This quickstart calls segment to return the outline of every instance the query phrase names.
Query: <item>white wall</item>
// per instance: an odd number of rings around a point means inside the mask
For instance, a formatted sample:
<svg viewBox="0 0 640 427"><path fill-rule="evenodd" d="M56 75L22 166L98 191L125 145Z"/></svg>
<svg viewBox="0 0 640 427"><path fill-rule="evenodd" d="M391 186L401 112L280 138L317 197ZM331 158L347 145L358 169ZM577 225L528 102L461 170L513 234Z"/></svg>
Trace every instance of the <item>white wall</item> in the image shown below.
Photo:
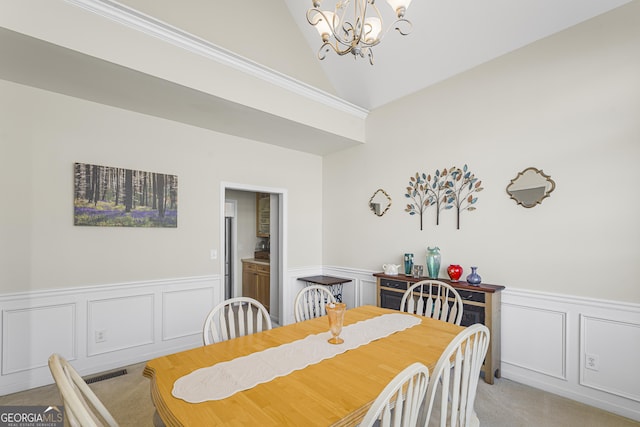
<svg viewBox="0 0 640 427"><path fill-rule="evenodd" d="M240 139L176 123L0 81L1 107L0 128L3 132L0 174L4 182L11 184L2 204L13 209L2 209L0 220L3 236L0 251L3 267L0 272L4 292L77 286L219 273L219 262L210 259L210 249L219 249L219 188L222 181L286 188L294 198L289 205L290 254L289 265L319 264L321 260L321 211L310 208L321 195L321 157ZM73 226L73 162L80 162L175 174L179 181L178 229L153 229L82 227Z"/></svg>
<svg viewBox="0 0 640 427"><path fill-rule="evenodd" d="M331 93L336 93L318 65L314 50L312 55L299 54L312 50L300 34L297 26L285 2L267 2L260 0L246 0L242 2L212 2L193 0L171 1L125 0L121 3L196 35L259 63ZM268 35L268 37L255 36L259 34Z"/></svg>
<svg viewBox="0 0 640 427"><path fill-rule="evenodd" d="M639 1L534 44L370 113L367 144L324 157L324 264L380 270L383 263L401 263L403 253L412 251L423 265L426 245L441 247L443 267L453 262L464 266L466 275L473 264L486 282L512 287L640 303L640 288L637 282L637 263L640 258L640 224L636 219L640 201L637 195L637 162L640 157L640 54ZM426 211L424 231L420 231L418 218L405 212L405 191L412 174L466 164L482 182L485 191L478 193L477 211L462 213L460 230L456 230L453 211L442 212L440 225L436 226L433 206ZM555 191L538 206L527 210L509 199L505 189L518 172L531 165L544 170L557 184ZM377 188L384 188L394 201L388 213L379 219L369 210L368 200Z"/></svg>

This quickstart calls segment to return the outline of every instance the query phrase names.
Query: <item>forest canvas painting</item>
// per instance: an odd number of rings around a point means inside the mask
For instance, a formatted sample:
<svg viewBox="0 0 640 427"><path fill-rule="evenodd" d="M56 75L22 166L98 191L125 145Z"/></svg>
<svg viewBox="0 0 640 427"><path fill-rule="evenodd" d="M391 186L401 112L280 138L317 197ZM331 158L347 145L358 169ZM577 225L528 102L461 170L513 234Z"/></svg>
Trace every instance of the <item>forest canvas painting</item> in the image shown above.
<svg viewBox="0 0 640 427"><path fill-rule="evenodd" d="M177 227L177 211L178 181L177 176L158 173L80 163L74 163L74 225L87 226L150 227Z"/></svg>

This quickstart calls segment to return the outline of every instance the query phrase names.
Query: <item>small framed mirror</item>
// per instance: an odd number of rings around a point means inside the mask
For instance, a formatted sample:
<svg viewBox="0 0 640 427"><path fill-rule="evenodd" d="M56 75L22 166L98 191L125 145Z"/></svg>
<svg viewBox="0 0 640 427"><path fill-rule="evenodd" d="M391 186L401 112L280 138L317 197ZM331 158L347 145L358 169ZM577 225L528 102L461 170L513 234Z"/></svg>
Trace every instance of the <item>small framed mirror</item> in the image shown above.
<svg viewBox="0 0 640 427"><path fill-rule="evenodd" d="M378 189L372 196L370 199L369 204L370 209L378 216L383 216L387 212L391 205L392 200L388 194L382 189Z"/></svg>
<svg viewBox="0 0 640 427"><path fill-rule="evenodd" d="M555 182L547 175L543 171L533 167L529 167L521 172L511 181L506 190L510 197L525 208L531 208L542 202L555 188Z"/></svg>

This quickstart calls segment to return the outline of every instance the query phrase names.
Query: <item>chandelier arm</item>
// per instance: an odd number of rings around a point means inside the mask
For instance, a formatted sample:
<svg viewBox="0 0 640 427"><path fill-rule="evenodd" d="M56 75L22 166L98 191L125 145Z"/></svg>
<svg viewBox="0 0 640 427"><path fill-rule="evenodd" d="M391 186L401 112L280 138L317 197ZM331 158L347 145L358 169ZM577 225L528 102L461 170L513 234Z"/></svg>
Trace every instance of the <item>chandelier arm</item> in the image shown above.
<svg viewBox="0 0 640 427"><path fill-rule="evenodd" d="M331 42L325 41L321 46L318 51L317 57L320 61L326 58L326 54L330 49L340 56L350 53L352 53L353 47L351 46L347 47L346 49L342 50L337 47L337 42L335 46Z"/></svg>
<svg viewBox="0 0 640 427"><path fill-rule="evenodd" d="M371 49L367 49L368 58L370 63L370 65L374 65L373 55L373 51Z"/></svg>
<svg viewBox="0 0 640 427"><path fill-rule="evenodd" d="M401 35L405 36L411 33L412 29L412 23L408 20L405 18L400 18L395 21L390 27L390 28L394 26L396 27L394 29L398 31ZM405 29L401 28L405 26Z"/></svg>
<svg viewBox="0 0 640 427"><path fill-rule="evenodd" d="M411 33L412 28L412 24L408 19L402 18L395 21L372 43L368 43L364 41L364 40L360 42L362 46L371 47L375 46L380 43L383 39L392 29L398 31L401 35L405 36ZM406 28L400 28L404 26Z"/></svg>

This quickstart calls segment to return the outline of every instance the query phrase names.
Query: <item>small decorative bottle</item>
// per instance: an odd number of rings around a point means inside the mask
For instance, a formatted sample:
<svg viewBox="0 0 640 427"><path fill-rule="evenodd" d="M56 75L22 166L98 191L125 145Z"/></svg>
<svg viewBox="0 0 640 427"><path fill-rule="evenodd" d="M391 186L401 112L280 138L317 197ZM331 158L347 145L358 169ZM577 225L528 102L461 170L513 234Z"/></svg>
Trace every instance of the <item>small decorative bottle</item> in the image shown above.
<svg viewBox="0 0 640 427"><path fill-rule="evenodd" d="M441 258L440 251L438 247L430 248L432 247L427 247L427 252L426 261L428 276L431 279L437 279L439 274Z"/></svg>
<svg viewBox="0 0 640 427"><path fill-rule="evenodd" d="M405 253L404 256L404 261L405 275L409 276L410 275L412 274L413 264L413 257L414 257L413 253Z"/></svg>
<svg viewBox="0 0 640 427"><path fill-rule="evenodd" d="M466 279L469 284L474 285L479 285L481 282L481 276L477 274L476 269L477 271L477 266L472 266L471 268L472 272L468 275Z"/></svg>

